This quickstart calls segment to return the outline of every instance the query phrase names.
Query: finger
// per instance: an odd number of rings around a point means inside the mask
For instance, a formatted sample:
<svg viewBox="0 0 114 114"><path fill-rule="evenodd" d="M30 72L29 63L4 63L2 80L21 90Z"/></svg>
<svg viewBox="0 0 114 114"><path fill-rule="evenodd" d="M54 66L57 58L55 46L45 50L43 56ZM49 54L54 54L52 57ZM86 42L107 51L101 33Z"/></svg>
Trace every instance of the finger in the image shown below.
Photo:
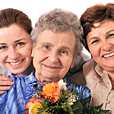
<svg viewBox="0 0 114 114"><path fill-rule="evenodd" d="M5 85L13 85L15 83L11 81L0 81L0 86Z"/></svg>
<svg viewBox="0 0 114 114"><path fill-rule="evenodd" d="M3 94L4 92L5 91L0 91L0 94Z"/></svg>
<svg viewBox="0 0 114 114"><path fill-rule="evenodd" d="M5 90L10 90L11 87L7 86L0 86L0 92L4 91Z"/></svg>
<svg viewBox="0 0 114 114"><path fill-rule="evenodd" d="M0 80L12 81L12 79L8 77L0 76Z"/></svg>

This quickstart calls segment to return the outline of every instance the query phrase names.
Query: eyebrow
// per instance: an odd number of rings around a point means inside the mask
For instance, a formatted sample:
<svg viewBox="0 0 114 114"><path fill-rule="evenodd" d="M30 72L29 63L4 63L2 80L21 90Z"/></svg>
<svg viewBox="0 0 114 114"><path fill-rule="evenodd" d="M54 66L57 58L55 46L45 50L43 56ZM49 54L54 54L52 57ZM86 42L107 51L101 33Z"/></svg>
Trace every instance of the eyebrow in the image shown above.
<svg viewBox="0 0 114 114"><path fill-rule="evenodd" d="M106 35L111 32L114 31L114 30L111 30L107 32Z"/></svg>
<svg viewBox="0 0 114 114"><path fill-rule="evenodd" d="M92 37L88 40L91 41L93 39L99 38L97 37Z"/></svg>
<svg viewBox="0 0 114 114"><path fill-rule="evenodd" d="M0 43L0 45L6 45L6 43Z"/></svg>
<svg viewBox="0 0 114 114"><path fill-rule="evenodd" d="M22 40L26 40L27 39L23 38L15 41L13 42L16 43ZM7 45L7 43L0 43L0 45Z"/></svg>
<svg viewBox="0 0 114 114"><path fill-rule="evenodd" d="M43 46L44 45L54 46L52 44L47 42L44 42L40 44Z"/></svg>
<svg viewBox="0 0 114 114"><path fill-rule="evenodd" d="M66 46L63 46L59 48L62 49L69 50L71 52L73 51L68 47Z"/></svg>
<svg viewBox="0 0 114 114"><path fill-rule="evenodd" d="M15 41L14 43L16 43L22 40L27 40L25 38L21 38L21 39Z"/></svg>
<svg viewBox="0 0 114 114"><path fill-rule="evenodd" d="M107 33L106 31L106 35L113 31L114 31L113 29L111 31L110 29ZM92 39L91 37L89 41L93 39L97 38L99 37L92 37Z"/></svg>

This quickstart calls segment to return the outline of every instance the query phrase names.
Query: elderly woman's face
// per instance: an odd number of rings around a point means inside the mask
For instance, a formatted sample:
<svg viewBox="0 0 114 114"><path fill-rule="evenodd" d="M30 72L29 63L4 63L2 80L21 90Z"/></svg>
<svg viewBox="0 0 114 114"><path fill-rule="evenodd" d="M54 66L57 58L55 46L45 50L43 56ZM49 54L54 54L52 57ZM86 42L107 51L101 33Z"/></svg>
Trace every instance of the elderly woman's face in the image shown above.
<svg viewBox="0 0 114 114"><path fill-rule="evenodd" d="M94 60L104 69L108 72L114 71L114 22L112 21L106 20L102 25L96 28L92 28L91 32L87 35L87 41L90 52ZM99 24L100 23L95 23L94 26L98 26Z"/></svg>
<svg viewBox="0 0 114 114"><path fill-rule="evenodd" d="M40 79L42 81L47 81L51 82L53 81L57 81L63 78L68 71L70 67L73 63L73 57L76 40L75 37L73 33L61 32L63 33L55 33L49 30L45 30L40 34L36 45L33 49L32 53L33 61L34 66L36 70L35 74L36 78Z"/></svg>

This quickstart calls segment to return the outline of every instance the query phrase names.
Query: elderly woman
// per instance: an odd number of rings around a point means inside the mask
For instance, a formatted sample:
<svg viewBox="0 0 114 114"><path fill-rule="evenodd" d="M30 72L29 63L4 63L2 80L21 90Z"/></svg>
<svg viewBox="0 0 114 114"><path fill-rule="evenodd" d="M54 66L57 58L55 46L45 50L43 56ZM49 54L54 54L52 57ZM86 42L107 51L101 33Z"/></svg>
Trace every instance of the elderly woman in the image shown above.
<svg viewBox="0 0 114 114"><path fill-rule="evenodd" d="M113 3L109 3L105 5L101 4L95 5L91 7L88 8L81 16L80 20L84 30L84 34L85 46L90 52L92 57L92 59L83 66L83 74L86 82L86 86L91 90L92 99L91 101L91 105L99 105L103 103L103 109L110 110L111 112L109 113L114 114L114 5ZM78 77L82 75L76 75L71 77L72 78L75 80Z"/></svg>
<svg viewBox="0 0 114 114"><path fill-rule="evenodd" d="M82 33L82 29L80 25L79 21L76 15L71 12L67 11L64 11L60 9L56 9L44 14L40 17L33 30L31 34L31 38L33 45L32 55L33 59L33 63L35 68L35 72L33 71L30 75L23 77L19 77L20 79L20 84L24 77L24 82L22 87L20 88L17 87L16 78L12 81L16 82L14 84L9 91L4 91L6 92L2 95L0 97L2 99L0 102L0 109L1 113L5 113L7 112L8 114L13 113L17 114L24 110L24 105L28 102L32 95L38 91L37 88L42 88L45 84L58 81L62 78L67 84L67 88L71 88L72 86L75 91L79 90L78 91L78 93L82 93L81 98L85 98L89 96L90 96L90 91L84 86L78 86L74 84L68 82L68 81L65 76L71 66L71 69L75 63L76 64L80 58L81 50L82 50L82 46L80 42ZM24 90L23 91L19 93L18 97L15 97L17 93L18 89ZM20 96L23 100L23 105L20 100ZM11 101L10 103L6 102L10 100ZM73 58L77 58L76 60ZM3 99L7 99L6 101Z"/></svg>

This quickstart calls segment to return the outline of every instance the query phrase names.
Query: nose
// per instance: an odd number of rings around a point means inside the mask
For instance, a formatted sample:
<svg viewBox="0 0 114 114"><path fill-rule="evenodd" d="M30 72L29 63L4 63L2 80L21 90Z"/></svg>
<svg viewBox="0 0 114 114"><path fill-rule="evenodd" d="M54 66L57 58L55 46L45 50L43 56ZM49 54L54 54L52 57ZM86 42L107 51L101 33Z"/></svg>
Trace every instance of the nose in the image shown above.
<svg viewBox="0 0 114 114"><path fill-rule="evenodd" d="M113 46L114 45L110 42L105 41L102 46L102 48L104 51L108 51L112 50Z"/></svg>
<svg viewBox="0 0 114 114"><path fill-rule="evenodd" d="M51 52L50 54L49 52L48 58L50 61L50 62L54 63L58 62L58 54L55 52Z"/></svg>
<svg viewBox="0 0 114 114"><path fill-rule="evenodd" d="M11 47L9 50L8 57L13 60L15 60L19 57L19 53L18 52L15 48Z"/></svg>

